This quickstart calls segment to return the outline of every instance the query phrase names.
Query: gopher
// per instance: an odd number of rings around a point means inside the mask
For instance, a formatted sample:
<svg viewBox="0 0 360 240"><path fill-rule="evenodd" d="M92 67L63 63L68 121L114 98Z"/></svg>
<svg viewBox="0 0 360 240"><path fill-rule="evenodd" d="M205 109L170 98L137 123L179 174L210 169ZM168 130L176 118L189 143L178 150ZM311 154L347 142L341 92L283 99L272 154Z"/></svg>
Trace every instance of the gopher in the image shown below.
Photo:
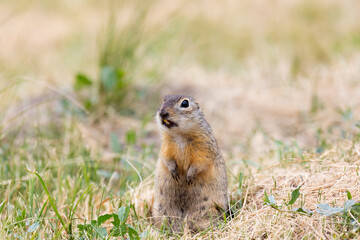
<svg viewBox="0 0 360 240"><path fill-rule="evenodd" d="M159 227L163 224L167 224L173 232L181 232L186 225L190 230L194 232L205 229L212 223L216 222L224 216L224 212L228 211L227 174L225 162L212 131L204 116L198 103L192 98L188 96L178 95L166 95L163 100L161 106L156 115L156 120L160 129L162 140L161 148L156 168L155 179L155 193L153 213L155 226Z"/></svg>

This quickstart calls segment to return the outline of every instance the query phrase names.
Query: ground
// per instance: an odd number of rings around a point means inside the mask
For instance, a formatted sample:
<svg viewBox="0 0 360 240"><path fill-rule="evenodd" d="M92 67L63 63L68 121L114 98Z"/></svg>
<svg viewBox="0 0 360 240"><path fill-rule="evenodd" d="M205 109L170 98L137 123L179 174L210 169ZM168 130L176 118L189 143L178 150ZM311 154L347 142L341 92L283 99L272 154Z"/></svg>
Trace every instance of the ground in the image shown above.
<svg viewBox="0 0 360 240"><path fill-rule="evenodd" d="M145 4L140 1L79 1L17 0L0 2L0 191L0 236L7 239L69 239L107 239L119 235L130 238L159 239L177 238L190 239L244 239L330 239L359 238L360 207L356 205L360 198L360 97L360 5L358 1L317 1L283 0L267 1L150 1ZM161 139L154 118L161 96L171 94L189 94L198 101L213 130L225 158L229 176L229 198L235 217L197 234L172 234L166 229L156 229L151 223L154 171ZM97 87L108 65L116 67L118 79L129 79L125 86L114 93ZM91 88L78 89L74 84L81 74L93 82ZM115 34L115 43L105 44Z"/></svg>

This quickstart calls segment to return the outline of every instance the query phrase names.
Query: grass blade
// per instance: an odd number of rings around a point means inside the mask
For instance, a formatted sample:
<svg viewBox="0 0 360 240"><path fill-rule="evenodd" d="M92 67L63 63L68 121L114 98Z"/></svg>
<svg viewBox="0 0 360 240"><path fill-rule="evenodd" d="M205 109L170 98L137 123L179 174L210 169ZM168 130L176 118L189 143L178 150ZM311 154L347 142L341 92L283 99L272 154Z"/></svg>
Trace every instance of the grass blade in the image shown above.
<svg viewBox="0 0 360 240"><path fill-rule="evenodd" d="M70 217L69 219L71 220L76 209L79 203L83 198L88 191L89 191L92 186L92 184L87 187L87 188L82 194L76 203L74 207L71 212Z"/></svg>
<svg viewBox="0 0 360 240"><path fill-rule="evenodd" d="M44 210L47 205L47 204L49 201L49 199L47 199L42 208L41 209L41 210L38 217L40 218L42 215Z"/></svg>
<svg viewBox="0 0 360 240"><path fill-rule="evenodd" d="M65 223L62 218L58 211L57 207L47 188L45 183L41 177L37 172L32 172L28 170L27 170L28 172L33 174L37 176L46 193L48 197L50 204L56 215L59 219L63 227L66 229L65 227Z"/></svg>
<svg viewBox="0 0 360 240"><path fill-rule="evenodd" d="M287 205L291 205L295 203L295 202L298 198L300 195L300 189L302 185L299 186L299 187L292 191L291 196L291 198Z"/></svg>
<svg viewBox="0 0 360 240"><path fill-rule="evenodd" d="M1 202L0 209L0 215L5 207L7 201L5 199L5 202L4 200L2 204Z"/></svg>

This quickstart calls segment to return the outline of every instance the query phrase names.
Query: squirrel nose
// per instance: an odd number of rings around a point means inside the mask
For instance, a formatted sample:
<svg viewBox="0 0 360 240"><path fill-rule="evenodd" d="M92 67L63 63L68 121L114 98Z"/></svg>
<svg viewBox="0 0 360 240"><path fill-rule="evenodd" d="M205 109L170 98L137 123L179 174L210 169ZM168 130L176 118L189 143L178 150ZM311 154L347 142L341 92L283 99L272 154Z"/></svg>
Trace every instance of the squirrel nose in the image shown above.
<svg viewBox="0 0 360 240"><path fill-rule="evenodd" d="M168 117L169 115L169 114L166 110L162 109L159 114L162 119L164 119Z"/></svg>

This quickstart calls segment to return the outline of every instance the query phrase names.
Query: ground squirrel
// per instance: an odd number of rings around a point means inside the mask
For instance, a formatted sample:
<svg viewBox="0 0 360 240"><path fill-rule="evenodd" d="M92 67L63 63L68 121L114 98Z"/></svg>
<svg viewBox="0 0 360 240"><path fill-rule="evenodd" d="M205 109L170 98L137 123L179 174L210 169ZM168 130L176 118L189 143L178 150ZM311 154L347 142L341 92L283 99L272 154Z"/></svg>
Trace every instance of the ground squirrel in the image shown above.
<svg viewBox="0 0 360 240"><path fill-rule="evenodd" d="M224 211L228 211L227 180L227 175L225 162L219 149L215 138L210 127L205 118L197 102L191 97L179 95L167 95L164 98L161 106L156 115L156 119L161 131L162 139L162 144L156 168L155 179L155 197L153 213L155 225L159 227L165 222L170 226L173 231L177 232L181 231L185 223L190 230L197 231L206 228L211 223L223 217Z"/></svg>

